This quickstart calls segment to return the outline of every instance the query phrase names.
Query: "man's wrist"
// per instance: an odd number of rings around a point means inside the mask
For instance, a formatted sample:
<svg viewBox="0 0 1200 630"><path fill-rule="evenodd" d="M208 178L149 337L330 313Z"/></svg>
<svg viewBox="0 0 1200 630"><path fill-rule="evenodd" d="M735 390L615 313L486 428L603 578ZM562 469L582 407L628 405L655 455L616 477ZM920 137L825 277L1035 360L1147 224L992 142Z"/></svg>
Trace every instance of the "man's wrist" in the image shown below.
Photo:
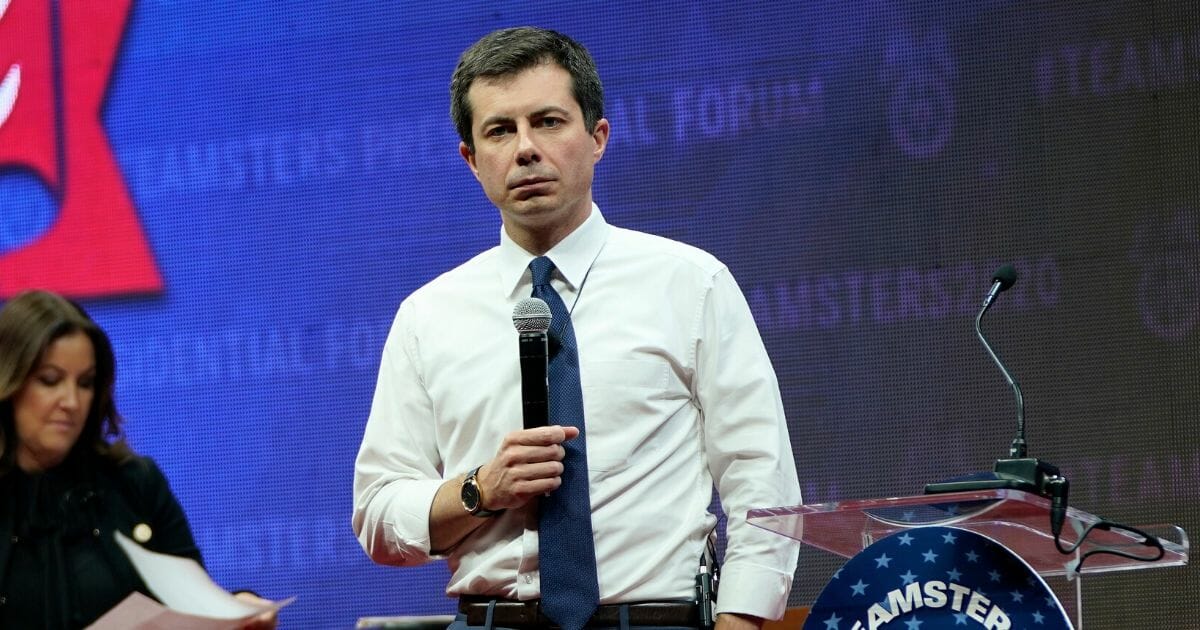
<svg viewBox="0 0 1200 630"><path fill-rule="evenodd" d="M485 498L477 477L482 465L471 470L463 480L460 490L460 500L465 511L472 516L483 517L492 517L503 513L504 509L496 510L489 510L484 507Z"/></svg>

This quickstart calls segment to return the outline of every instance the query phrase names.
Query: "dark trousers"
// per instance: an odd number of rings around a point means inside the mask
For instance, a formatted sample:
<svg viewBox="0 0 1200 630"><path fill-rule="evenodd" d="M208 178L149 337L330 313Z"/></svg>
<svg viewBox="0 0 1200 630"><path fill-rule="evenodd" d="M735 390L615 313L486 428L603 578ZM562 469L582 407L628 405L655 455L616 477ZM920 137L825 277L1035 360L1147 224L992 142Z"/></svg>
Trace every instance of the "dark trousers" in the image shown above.
<svg viewBox="0 0 1200 630"><path fill-rule="evenodd" d="M588 628L594 628L604 630L694 630L697 626L632 625L629 620L629 604L621 604L619 614L619 624L610 626L597 626L589 625ZM508 626L496 625L493 621L491 610L497 604L495 599L490 604L488 614L482 625L468 625L466 614L460 612L456 616L455 621L448 626L446 630L528 630L537 626L524 626L516 628ZM558 626L541 626L548 629L556 629Z"/></svg>

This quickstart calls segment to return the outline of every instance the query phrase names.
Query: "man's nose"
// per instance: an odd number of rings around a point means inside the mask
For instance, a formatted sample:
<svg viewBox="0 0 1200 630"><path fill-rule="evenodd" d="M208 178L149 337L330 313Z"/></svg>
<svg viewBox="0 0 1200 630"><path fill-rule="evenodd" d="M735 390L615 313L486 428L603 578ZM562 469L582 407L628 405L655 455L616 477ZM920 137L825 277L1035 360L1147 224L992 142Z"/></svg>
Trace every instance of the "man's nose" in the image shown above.
<svg viewBox="0 0 1200 630"><path fill-rule="evenodd" d="M522 130L517 130L518 140L516 158L519 165L524 166L532 163L541 161L540 152L532 133L531 129L527 128Z"/></svg>

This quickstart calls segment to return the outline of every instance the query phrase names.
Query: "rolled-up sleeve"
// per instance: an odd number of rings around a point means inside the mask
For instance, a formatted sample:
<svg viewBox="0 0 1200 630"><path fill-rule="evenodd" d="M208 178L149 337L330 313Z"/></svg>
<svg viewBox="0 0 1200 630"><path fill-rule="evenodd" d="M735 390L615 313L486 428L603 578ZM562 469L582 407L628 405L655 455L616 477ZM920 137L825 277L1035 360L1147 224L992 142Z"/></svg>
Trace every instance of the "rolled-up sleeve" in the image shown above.
<svg viewBox="0 0 1200 630"><path fill-rule="evenodd" d="M776 619L784 615L798 556L799 542L747 524L746 517L748 509L800 504L801 497L788 429L776 376L744 296L726 268L713 275L713 283L699 311L695 392L703 413L704 443L710 472L715 481L727 518L727 549L722 570L717 611Z"/></svg>
<svg viewBox="0 0 1200 630"><path fill-rule="evenodd" d="M419 348L406 322L411 315L402 303L384 347L371 409L356 462L353 486L354 500L352 526L364 550L375 562L393 565L416 565L432 560L430 549L429 515L435 494L443 482L436 440L436 429L433 408L421 378Z"/></svg>

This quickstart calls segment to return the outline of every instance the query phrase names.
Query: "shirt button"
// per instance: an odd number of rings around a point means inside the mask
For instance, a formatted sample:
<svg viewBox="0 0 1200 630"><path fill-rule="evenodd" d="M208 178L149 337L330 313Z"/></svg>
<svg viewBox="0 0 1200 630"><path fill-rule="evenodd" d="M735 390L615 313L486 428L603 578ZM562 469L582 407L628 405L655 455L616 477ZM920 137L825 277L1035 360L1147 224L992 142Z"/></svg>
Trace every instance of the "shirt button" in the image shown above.
<svg viewBox="0 0 1200 630"><path fill-rule="evenodd" d="M6 601L6 597L2 596L0 596L0 605L5 605L7 600Z"/></svg>
<svg viewBox="0 0 1200 630"><path fill-rule="evenodd" d="M98 529L93 529L92 531L92 535L95 537L99 537L100 535L100 530Z"/></svg>
<svg viewBox="0 0 1200 630"><path fill-rule="evenodd" d="M526 584L531 584L533 580L532 579L532 575L528 574L524 575L524 580Z"/></svg>

